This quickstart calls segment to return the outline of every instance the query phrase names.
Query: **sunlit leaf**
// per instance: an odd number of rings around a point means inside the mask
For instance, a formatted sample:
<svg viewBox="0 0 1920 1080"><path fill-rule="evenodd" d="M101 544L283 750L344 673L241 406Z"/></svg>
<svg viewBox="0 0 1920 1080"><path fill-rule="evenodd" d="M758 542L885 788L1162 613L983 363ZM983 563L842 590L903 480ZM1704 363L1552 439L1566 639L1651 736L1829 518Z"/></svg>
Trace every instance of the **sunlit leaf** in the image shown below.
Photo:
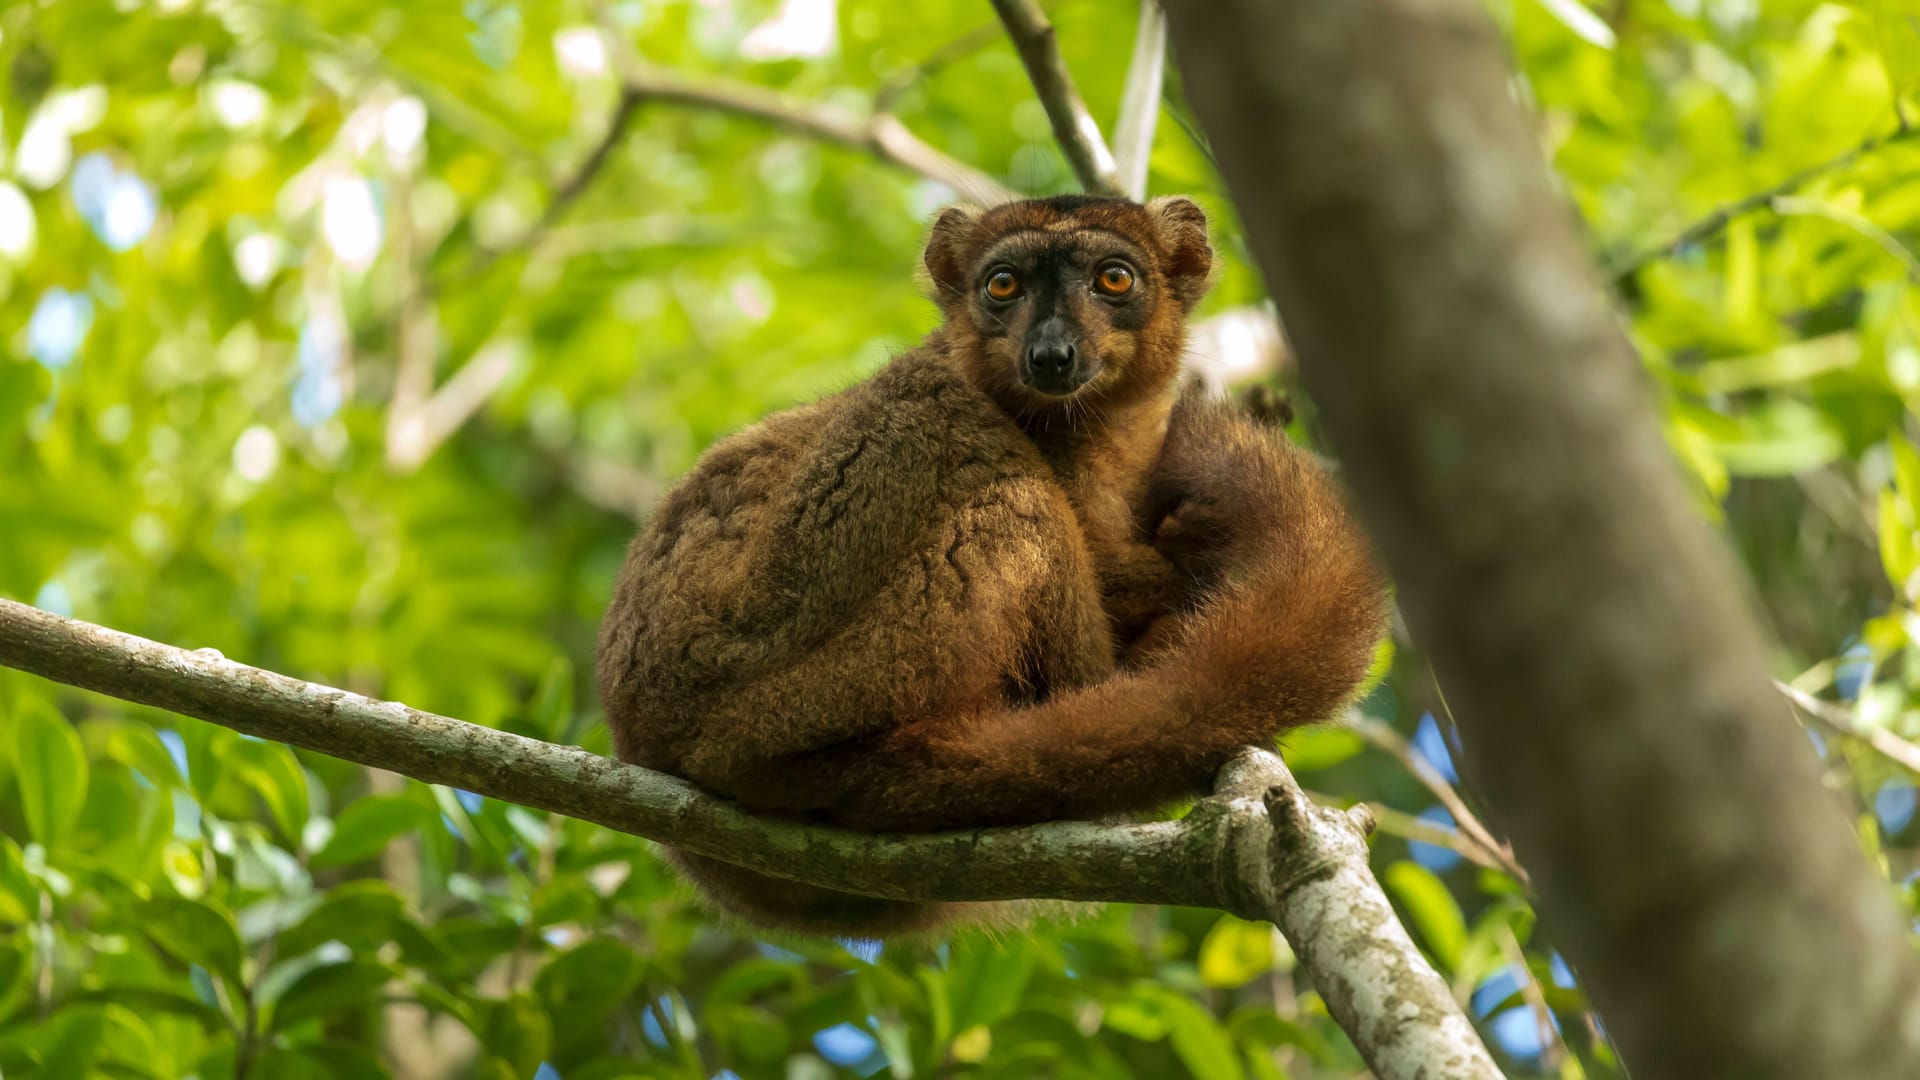
<svg viewBox="0 0 1920 1080"><path fill-rule="evenodd" d="M284 840L292 846L299 846L308 814L308 796L306 776L291 749L280 743L261 741L242 741L234 746L232 760L248 784L257 792L269 811L270 818Z"/></svg>
<svg viewBox="0 0 1920 1080"><path fill-rule="evenodd" d="M241 986L241 946L237 931L230 915L209 902L176 897L156 897L139 905L136 912L140 927L157 945L183 962L198 965L224 978L232 988Z"/></svg>
<svg viewBox="0 0 1920 1080"><path fill-rule="evenodd" d="M1229 915L1216 922L1201 944L1198 961L1201 980L1211 987L1238 987L1274 968L1273 927L1267 924L1245 922Z"/></svg>
<svg viewBox="0 0 1920 1080"><path fill-rule="evenodd" d="M58 846L71 827L86 797L88 767L81 741L67 720L41 698L29 697L15 704L8 723L12 730L12 765L30 836L47 846Z"/></svg>
<svg viewBox="0 0 1920 1080"><path fill-rule="evenodd" d="M387 965L370 960L350 960L337 963L323 964L308 970L283 991L273 1006L272 1023L273 1030L283 1030L311 1017L322 1017L335 1012L361 1010L377 1007L384 998L383 989L395 974Z"/></svg>
<svg viewBox="0 0 1920 1080"><path fill-rule="evenodd" d="M1383 877L1384 883L1411 917L1426 947L1442 970L1451 972L1457 969L1467 942L1468 934L1464 918L1450 890L1433 872L1413 862L1399 861L1388 867Z"/></svg>
<svg viewBox="0 0 1920 1080"><path fill-rule="evenodd" d="M376 855L393 840L422 826L425 816L420 804L407 795L364 797L351 802L336 816L332 835L323 848L313 856L312 863L317 868L340 866L362 861Z"/></svg>

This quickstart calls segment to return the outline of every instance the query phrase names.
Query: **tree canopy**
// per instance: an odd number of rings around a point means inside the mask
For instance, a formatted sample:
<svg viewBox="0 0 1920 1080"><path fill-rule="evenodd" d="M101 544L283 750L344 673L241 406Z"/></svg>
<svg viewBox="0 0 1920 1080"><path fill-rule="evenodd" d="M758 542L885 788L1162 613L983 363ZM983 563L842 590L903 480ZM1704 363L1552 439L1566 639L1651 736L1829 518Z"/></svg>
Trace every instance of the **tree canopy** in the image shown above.
<svg viewBox="0 0 1920 1080"><path fill-rule="evenodd" d="M935 322L916 270L924 225L946 201L1081 187L1015 47L987 4L812 0L554 4L56 0L0 10L0 596L370 695L606 753L587 677L593 630L626 541L654 498L715 438L869 373ZM1362 1064L1273 928L1201 908L1116 907L1064 924L901 947L758 937L707 916L637 838L0 671L0 1072L28 1076L926 1077L1348 1077ZM1920 462L1910 417L1920 394L1920 142L1908 134L1920 39L1906 2L1499 0L1520 98L1612 281L1700 512L1736 545L1773 631L1782 723L1796 702L1829 784L1849 801L1864 851L1917 918L1919 670ZM1329 801L1374 806L1373 867L1511 1076L1622 1074L1580 982L1535 914L1528 881L1453 766L1462 749L1419 644L1400 637L1352 723L1292 735L1281 749L1307 788ZM1222 265L1193 361L1211 375L1292 391L1297 438L1319 442L1319 418L1265 329L1264 288L1179 76L1170 66L1146 169L1150 192L1194 194L1212 215ZM1133 5L1050 3L1060 53L1092 117L1114 130L1138 29ZM1538 762L1545 785L1579 762Z"/></svg>

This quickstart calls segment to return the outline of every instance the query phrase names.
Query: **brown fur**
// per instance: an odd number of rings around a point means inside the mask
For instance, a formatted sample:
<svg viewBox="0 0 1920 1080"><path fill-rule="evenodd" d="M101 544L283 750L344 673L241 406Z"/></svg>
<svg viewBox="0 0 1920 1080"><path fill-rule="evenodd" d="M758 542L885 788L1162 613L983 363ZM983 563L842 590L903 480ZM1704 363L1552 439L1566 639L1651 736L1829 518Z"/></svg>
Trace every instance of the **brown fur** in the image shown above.
<svg viewBox="0 0 1920 1080"><path fill-rule="evenodd" d="M777 415L715 446L666 498L631 549L600 632L599 687L621 759L682 776L751 810L867 830L932 831L1143 811L1201 791L1235 749L1334 714L1362 680L1383 627L1382 580L1333 483L1309 455L1236 412L1175 395L1186 315L1204 290L1211 261L1204 216L1186 199L1133 202L1069 197L942 214L925 257L946 321L927 341L844 393ZM764 925L864 937L907 932L986 913L983 905L926 905L860 898L774 879L681 852L675 861L719 907ZM1070 395L1040 395L1022 383L1021 355L1042 309L1070 321L1090 379ZM1094 296L1087 277L1112 256L1134 268L1135 290L1121 303ZM1019 267L1032 301L992 302L983 286L997 265Z"/></svg>

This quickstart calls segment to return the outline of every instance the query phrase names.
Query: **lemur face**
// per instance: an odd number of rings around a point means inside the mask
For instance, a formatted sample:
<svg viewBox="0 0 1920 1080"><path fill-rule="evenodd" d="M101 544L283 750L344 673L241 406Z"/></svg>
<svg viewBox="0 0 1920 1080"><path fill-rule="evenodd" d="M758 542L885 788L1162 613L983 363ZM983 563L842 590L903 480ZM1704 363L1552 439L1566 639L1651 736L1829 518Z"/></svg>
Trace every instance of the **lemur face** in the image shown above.
<svg viewBox="0 0 1920 1080"><path fill-rule="evenodd" d="M1010 204L977 214L949 209L936 224L926 256L951 333L960 341L977 382L1016 415L1168 386L1177 375L1186 313L1202 293L1211 263L1204 215L1187 199L1164 199L1145 206L1125 200L1068 196Z"/></svg>
<svg viewBox="0 0 1920 1080"><path fill-rule="evenodd" d="M1009 366L1019 385L1041 397L1068 397L1105 375L1119 374L1137 348L1136 337L1163 298L1151 255L1122 235L1098 229L1080 228L1070 231L1019 231L994 242L977 260L979 268L969 313L984 345Z"/></svg>

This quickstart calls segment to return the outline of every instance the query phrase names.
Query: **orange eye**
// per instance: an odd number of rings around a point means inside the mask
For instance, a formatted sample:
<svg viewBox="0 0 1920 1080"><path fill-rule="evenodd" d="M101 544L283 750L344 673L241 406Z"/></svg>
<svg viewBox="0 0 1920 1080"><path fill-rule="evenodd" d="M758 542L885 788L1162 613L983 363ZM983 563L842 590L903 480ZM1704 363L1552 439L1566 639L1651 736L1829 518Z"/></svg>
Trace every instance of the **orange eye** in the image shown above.
<svg viewBox="0 0 1920 1080"><path fill-rule="evenodd" d="M1011 299L1020 293L1020 282L1010 270L999 270L990 275L986 284L986 292L990 298L1003 301Z"/></svg>
<svg viewBox="0 0 1920 1080"><path fill-rule="evenodd" d="M1095 280L1095 286L1101 293L1111 296L1120 296L1130 292L1134 284L1134 275L1127 267L1117 264L1110 264L1100 270Z"/></svg>

